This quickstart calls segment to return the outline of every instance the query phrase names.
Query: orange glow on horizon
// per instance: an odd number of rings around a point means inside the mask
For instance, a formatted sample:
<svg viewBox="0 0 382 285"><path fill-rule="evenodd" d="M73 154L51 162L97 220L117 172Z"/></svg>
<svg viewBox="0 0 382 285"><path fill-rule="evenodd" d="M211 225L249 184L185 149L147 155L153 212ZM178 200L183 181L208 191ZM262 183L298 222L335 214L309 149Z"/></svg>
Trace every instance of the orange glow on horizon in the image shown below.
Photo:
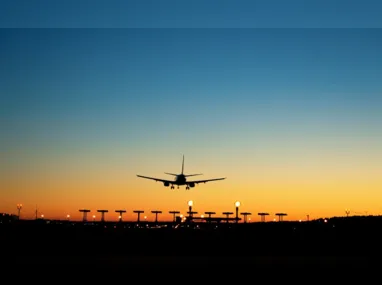
<svg viewBox="0 0 382 285"><path fill-rule="evenodd" d="M159 182L142 180L136 177L134 172L106 172L102 175L97 171L91 172L88 168L84 175L69 168L61 176L56 173L42 172L35 171L27 175L10 175L3 179L5 191L0 202L0 212L17 214L17 204L21 205L21 218L34 219L36 206L46 219L69 219L75 221L83 220L79 209L87 208L91 210L90 217L95 213L97 221L101 217L97 209L109 209L104 218L108 221L118 221L120 215L114 211L122 209L127 210L122 216L123 221L133 221L137 218L133 210L144 210L148 221L155 221L155 214L150 212L157 209L163 212L157 216L159 221L172 221L173 216L169 211L179 211L186 216L191 200L193 209L199 216L208 211L215 211L217 216L225 216L221 213L228 211L235 213L235 202L240 201L240 211L252 212L251 222L261 221L258 212L268 212L267 221L271 221L277 212L284 212L288 214L283 220L305 220L309 214L311 220L320 218L346 215L345 209L351 209L351 213L366 212L370 215L380 215L382 208L377 201L382 201L382 181L374 170L357 172L356 169L347 172L343 169L337 170L332 167L318 170L306 168L284 168L267 170L257 167L247 169L235 170L228 168L227 180L197 185L189 190L182 188L172 190ZM224 173L221 167L208 177L220 176L218 172Z"/></svg>

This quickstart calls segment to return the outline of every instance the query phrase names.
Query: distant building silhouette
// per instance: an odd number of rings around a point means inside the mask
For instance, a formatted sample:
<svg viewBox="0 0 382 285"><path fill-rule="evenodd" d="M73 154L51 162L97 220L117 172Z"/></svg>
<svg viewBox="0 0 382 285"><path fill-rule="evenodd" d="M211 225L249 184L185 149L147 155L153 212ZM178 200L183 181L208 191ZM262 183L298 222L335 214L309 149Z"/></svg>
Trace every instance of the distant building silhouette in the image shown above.
<svg viewBox="0 0 382 285"><path fill-rule="evenodd" d="M0 223L10 223L15 221L18 220L18 216L16 215L4 213L0 213Z"/></svg>

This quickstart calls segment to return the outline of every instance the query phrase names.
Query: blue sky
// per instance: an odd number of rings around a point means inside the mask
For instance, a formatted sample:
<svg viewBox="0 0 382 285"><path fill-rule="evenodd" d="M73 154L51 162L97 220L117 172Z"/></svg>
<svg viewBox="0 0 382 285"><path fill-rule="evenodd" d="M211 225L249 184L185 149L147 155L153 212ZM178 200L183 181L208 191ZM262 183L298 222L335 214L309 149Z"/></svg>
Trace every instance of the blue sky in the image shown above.
<svg viewBox="0 0 382 285"><path fill-rule="evenodd" d="M18 146L25 150L28 144L42 147L51 144L75 145L85 149L94 145L102 146L120 144L131 147L153 146L172 147L179 145L196 146L235 146L234 142L268 144L282 136L285 143L298 138L321 140L331 136L357 139L379 135L381 92L380 75L382 71L382 31L377 29L147 29L18 29L0 31L3 44L1 53L2 103L1 109L5 145L11 148Z"/></svg>
<svg viewBox="0 0 382 285"><path fill-rule="evenodd" d="M218 132L238 128L249 123L253 124L290 121L295 123L303 117L296 126L322 121L334 124L355 124L359 122L373 126L371 119L378 118L381 87L379 80L382 66L381 48L382 34L380 30L336 29L219 29L191 29L187 30L169 29L123 29L27 30L1 30L3 44L1 56L2 92L4 96L2 115L16 124L27 117L29 128L37 128L41 132L51 133L74 130L80 137L85 127L86 132L102 135L92 128L121 136L130 128L138 136L148 132L159 133L164 129L184 132L184 136L193 136L192 131L213 129Z"/></svg>
<svg viewBox="0 0 382 285"><path fill-rule="evenodd" d="M60 28L94 27L121 28L240 28L246 27L253 28L358 28L381 28L381 3L377 0L270 0L195 0L189 1L167 0L108 0L13 0L13 1L0 1L0 27Z"/></svg>

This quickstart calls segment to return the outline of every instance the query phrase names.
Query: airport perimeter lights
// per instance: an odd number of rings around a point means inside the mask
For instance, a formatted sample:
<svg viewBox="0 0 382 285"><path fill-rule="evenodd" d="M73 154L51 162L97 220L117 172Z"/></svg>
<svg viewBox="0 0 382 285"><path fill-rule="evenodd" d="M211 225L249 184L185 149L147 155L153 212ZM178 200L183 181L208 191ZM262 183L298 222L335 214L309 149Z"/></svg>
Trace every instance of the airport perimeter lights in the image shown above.
<svg viewBox="0 0 382 285"><path fill-rule="evenodd" d="M237 201L235 202L236 212L236 223L238 223L239 217L239 208L241 204L239 201Z"/></svg>

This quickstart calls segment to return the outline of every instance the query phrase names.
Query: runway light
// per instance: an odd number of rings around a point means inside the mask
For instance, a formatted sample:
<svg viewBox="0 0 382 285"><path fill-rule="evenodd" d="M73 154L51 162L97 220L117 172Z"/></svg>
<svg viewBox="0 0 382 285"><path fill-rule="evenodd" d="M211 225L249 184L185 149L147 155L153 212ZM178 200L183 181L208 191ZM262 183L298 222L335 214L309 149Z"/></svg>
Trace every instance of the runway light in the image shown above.
<svg viewBox="0 0 382 285"><path fill-rule="evenodd" d="M188 202L188 206L191 207L193 206L193 201L191 200L189 201Z"/></svg>
<svg viewBox="0 0 382 285"><path fill-rule="evenodd" d="M236 201L235 204L236 207L240 207L240 202L238 201Z"/></svg>

